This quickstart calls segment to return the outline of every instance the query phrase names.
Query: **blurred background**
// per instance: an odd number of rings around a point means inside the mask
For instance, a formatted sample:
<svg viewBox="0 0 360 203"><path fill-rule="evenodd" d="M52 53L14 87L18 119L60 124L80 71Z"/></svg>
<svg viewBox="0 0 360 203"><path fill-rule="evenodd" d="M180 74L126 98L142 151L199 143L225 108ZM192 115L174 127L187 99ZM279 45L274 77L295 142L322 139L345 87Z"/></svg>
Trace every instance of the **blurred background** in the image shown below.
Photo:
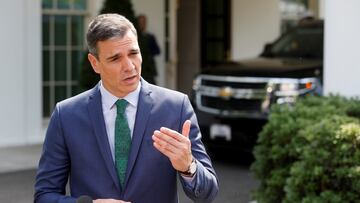
<svg viewBox="0 0 360 203"><path fill-rule="evenodd" d="M320 60L320 73L316 73L314 77L320 81L321 90L317 93L327 95L331 93L352 97L360 96L360 69L358 61L360 57L359 46L360 27L358 22L360 2L356 0L339 1L335 0L173 0L115 0L111 1L99 0L15 0L2 2L0 15L3 20L0 36L2 47L0 51L1 70L0 79L0 89L3 93L0 100L0 202L31 202L34 176L49 118L54 107L57 102L82 92L87 88L83 80L93 80L87 77L84 57L87 52L85 33L89 22L108 5L126 5L126 11L134 20L139 13L147 16L147 31L154 35L160 49L160 54L154 56L156 72L154 81L158 85L183 92L191 97L195 110L201 111L196 103L197 76L214 74L231 76L236 74L225 70L230 63L242 67L244 61L250 58L265 57L280 38L297 27L302 20L319 20L324 23L321 32L321 54L316 58ZM254 142L245 150L236 144L229 151L226 144L220 148L209 149L224 189L220 191L218 202L250 202L250 190L258 185L248 168L251 161L251 152ZM224 126L215 126L217 130L212 137L210 130L204 130L204 135L215 141L219 139L226 142L233 141L234 132L228 141L228 136L219 136L215 133L230 130ZM307 56L294 55L298 64L305 60ZM274 70L262 71L262 77L271 75ZM207 71L214 68L222 70L216 74ZM218 123L222 123L221 116L215 116ZM261 131L262 122L253 133ZM234 159L228 159L235 154L239 155ZM226 91L215 94L224 94L228 97ZM243 155L243 150L249 154ZM189 201L184 198L182 202Z"/></svg>

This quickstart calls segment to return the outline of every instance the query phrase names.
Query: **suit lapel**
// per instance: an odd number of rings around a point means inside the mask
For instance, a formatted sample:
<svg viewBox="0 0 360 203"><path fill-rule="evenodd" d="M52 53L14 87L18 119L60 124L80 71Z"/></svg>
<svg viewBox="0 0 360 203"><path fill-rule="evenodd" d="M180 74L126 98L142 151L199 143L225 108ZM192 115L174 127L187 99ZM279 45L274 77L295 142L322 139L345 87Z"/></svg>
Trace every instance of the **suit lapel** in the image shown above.
<svg viewBox="0 0 360 203"><path fill-rule="evenodd" d="M103 116L102 107L101 96L99 88L99 85L98 85L91 90L92 92L89 98L88 109L90 117L97 141L99 148L105 162L106 167L112 178L118 190L120 191L120 186L118 178L116 172L115 166L113 162L111 153L107 136L104 118Z"/></svg>
<svg viewBox="0 0 360 203"><path fill-rule="evenodd" d="M126 188L127 183L132 171L136 160L138 155L139 149L141 145L144 135L144 134L150 114L153 103L153 101L150 95L151 93L151 89L150 91L149 85L146 81L142 80L142 85L141 90L139 95L139 99L136 116L133 135L132 140L131 149L129 157L128 162L126 177L124 184Z"/></svg>

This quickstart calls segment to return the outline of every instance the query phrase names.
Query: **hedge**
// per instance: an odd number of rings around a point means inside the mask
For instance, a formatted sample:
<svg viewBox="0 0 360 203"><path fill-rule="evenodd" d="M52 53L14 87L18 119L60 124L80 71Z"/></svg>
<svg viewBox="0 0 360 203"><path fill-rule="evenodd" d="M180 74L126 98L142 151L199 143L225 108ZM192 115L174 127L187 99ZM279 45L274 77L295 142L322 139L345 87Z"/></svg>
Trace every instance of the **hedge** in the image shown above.
<svg viewBox="0 0 360 203"><path fill-rule="evenodd" d="M255 161L250 168L260 181L260 186L254 193L254 198L260 203L292 203L297 202L308 203L327 202L331 203L344 202L359 202L360 196L360 101L356 99L348 99L338 96L321 97L311 96L299 100L294 106L274 105L268 121L259 135L258 143L254 150Z"/></svg>

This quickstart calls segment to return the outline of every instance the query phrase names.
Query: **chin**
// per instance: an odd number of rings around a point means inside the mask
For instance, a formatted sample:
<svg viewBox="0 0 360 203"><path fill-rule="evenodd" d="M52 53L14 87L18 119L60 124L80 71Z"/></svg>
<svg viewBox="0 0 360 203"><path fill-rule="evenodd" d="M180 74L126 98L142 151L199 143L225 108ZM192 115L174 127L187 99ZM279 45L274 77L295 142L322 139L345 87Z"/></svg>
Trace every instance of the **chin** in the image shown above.
<svg viewBox="0 0 360 203"><path fill-rule="evenodd" d="M138 86L140 82L140 80L137 80L137 81L133 83L128 86L129 88L130 90L131 88L131 91L137 90L136 89Z"/></svg>

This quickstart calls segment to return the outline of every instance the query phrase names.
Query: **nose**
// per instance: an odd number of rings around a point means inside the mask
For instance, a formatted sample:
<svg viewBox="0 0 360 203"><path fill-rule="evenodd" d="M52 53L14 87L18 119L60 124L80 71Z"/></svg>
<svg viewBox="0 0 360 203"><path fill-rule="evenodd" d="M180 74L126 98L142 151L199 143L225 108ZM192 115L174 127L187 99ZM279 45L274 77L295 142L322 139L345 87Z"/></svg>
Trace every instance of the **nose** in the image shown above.
<svg viewBox="0 0 360 203"><path fill-rule="evenodd" d="M126 71L130 71L134 69L135 67L135 66L132 61L131 59L127 58L126 57L123 61L123 64L122 65L124 70Z"/></svg>

